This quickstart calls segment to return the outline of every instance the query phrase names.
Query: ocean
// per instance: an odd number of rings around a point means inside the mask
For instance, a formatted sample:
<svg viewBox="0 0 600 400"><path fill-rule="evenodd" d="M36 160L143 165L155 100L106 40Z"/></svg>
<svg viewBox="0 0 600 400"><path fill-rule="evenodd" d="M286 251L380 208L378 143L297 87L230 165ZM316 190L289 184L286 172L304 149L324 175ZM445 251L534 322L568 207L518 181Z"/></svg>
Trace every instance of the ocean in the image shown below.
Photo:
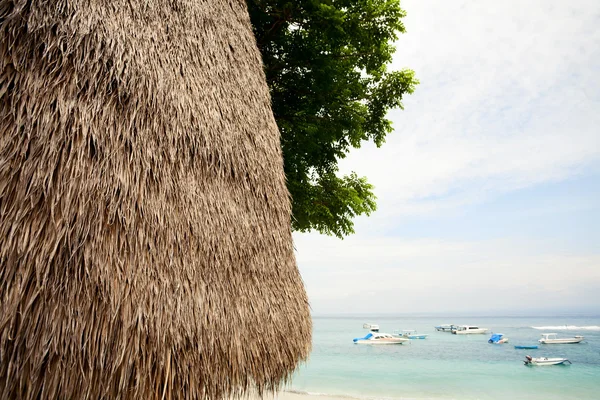
<svg viewBox="0 0 600 400"><path fill-rule="evenodd" d="M313 317L313 349L308 362L300 366L286 387L287 391L312 395L326 395L370 399L600 399L600 317L383 317L366 319L362 317ZM365 322L379 324L381 332L392 333L396 330L414 329L429 336L423 340L413 340L408 344L379 346L354 344L351 339L364 336L369 332L362 327ZM516 350L513 345L537 345L541 334L546 332L556 332L560 337L585 336L585 340L578 344L539 345L537 350ZM489 334L459 335L435 331L434 326L443 324L470 324L490 329ZM567 357L572 365L526 367L522 361L528 354L534 357ZM492 332L503 333L510 343L495 345L487 342Z"/></svg>

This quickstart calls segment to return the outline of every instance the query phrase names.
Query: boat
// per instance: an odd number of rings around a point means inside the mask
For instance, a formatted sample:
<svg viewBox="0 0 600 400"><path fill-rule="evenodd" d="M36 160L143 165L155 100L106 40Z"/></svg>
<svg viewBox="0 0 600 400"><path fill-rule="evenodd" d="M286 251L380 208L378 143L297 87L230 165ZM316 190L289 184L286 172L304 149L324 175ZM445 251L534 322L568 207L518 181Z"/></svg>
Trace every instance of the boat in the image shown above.
<svg viewBox="0 0 600 400"><path fill-rule="evenodd" d="M514 348L517 349L538 349L538 345L515 345Z"/></svg>
<svg viewBox="0 0 600 400"><path fill-rule="evenodd" d="M365 337L361 338L356 338L352 340L356 344L364 344L381 345L402 344L406 342L410 342L410 340L406 338L396 337L392 336L391 334L374 332L369 332Z"/></svg>
<svg viewBox="0 0 600 400"><path fill-rule="evenodd" d="M457 326L455 330L450 331L454 334L461 334L459 335L468 334L483 334L487 332L489 330L486 328L480 328L477 326L468 325L465 325L461 326Z"/></svg>
<svg viewBox="0 0 600 400"><path fill-rule="evenodd" d="M557 338L557 333L542 333L542 338L538 340L539 343L546 344L565 344L580 343L585 338L582 336L576 336L572 338Z"/></svg>
<svg viewBox="0 0 600 400"><path fill-rule="evenodd" d="M399 336L410 339L426 339L428 335L426 334L418 334L416 330L403 330L400 332L402 332Z"/></svg>
<svg viewBox="0 0 600 400"><path fill-rule="evenodd" d="M495 333L497 334L492 334L488 342L494 344L499 344L508 343L508 338L505 338L503 334L501 333Z"/></svg>
<svg viewBox="0 0 600 400"><path fill-rule="evenodd" d="M440 325L433 327L437 330L435 331L450 332L456 327L454 325L446 324L442 324L444 325Z"/></svg>
<svg viewBox="0 0 600 400"><path fill-rule="evenodd" d="M379 332L379 325L376 324L364 323L363 326L364 329L368 329L373 332Z"/></svg>
<svg viewBox="0 0 600 400"><path fill-rule="evenodd" d="M567 364L572 364L568 359L564 358L546 358L548 357L532 358L531 356L527 355L524 361L524 365L540 366L559 365L569 363Z"/></svg>

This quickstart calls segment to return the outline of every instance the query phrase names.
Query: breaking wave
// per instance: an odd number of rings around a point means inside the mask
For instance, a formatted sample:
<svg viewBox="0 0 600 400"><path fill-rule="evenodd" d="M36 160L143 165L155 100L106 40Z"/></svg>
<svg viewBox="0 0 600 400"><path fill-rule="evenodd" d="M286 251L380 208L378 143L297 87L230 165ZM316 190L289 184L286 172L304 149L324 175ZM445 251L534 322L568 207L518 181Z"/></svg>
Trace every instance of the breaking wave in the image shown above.
<svg viewBox="0 0 600 400"><path fill-rule="evenodd" d="M537 326L532 326L533 329L544 330L583 330L596 331L600 331L600 326L586 326L564 325L559 325L557 326L543 326L535 327Z"/></svg>

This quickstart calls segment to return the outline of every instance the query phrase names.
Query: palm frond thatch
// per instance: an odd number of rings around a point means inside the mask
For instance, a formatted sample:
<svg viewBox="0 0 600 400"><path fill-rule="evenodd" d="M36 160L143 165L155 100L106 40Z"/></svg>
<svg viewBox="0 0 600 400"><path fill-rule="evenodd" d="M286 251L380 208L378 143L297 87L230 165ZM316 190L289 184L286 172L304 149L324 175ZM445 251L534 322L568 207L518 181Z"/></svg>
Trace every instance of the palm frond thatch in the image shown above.
<svg viewBox="0 0 600 400"><path fill-rule="evenodd" d="M278 131L270 108L268 92L244 0L58 0L50 1L0 0L0 398L140 398L203 399L240 395L251 387L272 390L309 354L311 327L307 298L294 259L290 227L290 204L285 185Z"/></svg>

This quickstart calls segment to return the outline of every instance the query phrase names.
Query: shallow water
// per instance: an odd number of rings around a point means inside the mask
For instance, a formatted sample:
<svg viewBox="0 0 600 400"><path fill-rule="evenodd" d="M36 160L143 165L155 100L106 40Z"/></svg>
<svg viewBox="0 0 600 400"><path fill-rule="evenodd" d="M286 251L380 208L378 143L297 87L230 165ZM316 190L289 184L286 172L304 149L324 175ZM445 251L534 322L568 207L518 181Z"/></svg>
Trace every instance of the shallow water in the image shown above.
<svg viewBox="0 0 600 400"><path fill-rule="evenodd" d="M314 317L313 350L308 363L300 367L288 388L294 391L366 398L416 399L431 398L492 399L518 398L539 399L562 399L567 398L600 399L600 318L564 317L446 317L374 318L376 319ZM357 345L351 341L356 337L363 337L367 332L362 326L364 321L379 324L382 332L391 333L395 330L415 329L422 334L430 334L426 340L412 340L410 344L381 346ZM548 326L561 337L586 336L581 344L542 345L536 350L516 350L513 345L534 345ZM476 325L490 329L490 333L481 335L456 335L435 331L434 326L447 323ZM522 361L527 354L537 357L567 357L573 364L568 366L525 367ZM508 344L494 345L487 342L492 332L502 333L510 339Z"/></svg>

